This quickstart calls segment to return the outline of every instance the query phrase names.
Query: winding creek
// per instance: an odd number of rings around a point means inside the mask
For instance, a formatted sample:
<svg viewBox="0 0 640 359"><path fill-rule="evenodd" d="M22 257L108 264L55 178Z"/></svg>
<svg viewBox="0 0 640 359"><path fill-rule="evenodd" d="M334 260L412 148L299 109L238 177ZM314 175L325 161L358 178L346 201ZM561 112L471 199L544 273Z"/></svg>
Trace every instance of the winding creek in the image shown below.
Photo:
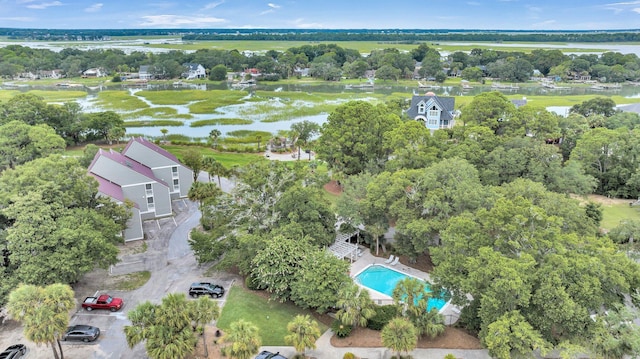
<svg viewBox="0 0 640 359"><path fill-rule="evenodd" d="M297 117L275 122L262 122L267 114L254 109L259 105L266 104L275 111L288 105L281 102L288 92L322 93L331 94L344 94L344 100L339 99L334 102L340 103L350 101L355 98L365 100L400 94L421 94L430 91L439 96L474 96L483 92L499 90L506 95L529 96L558 96L595 94L605 96L616 95L631 99L640 97L640 86L625 85L618 89L605 90L588 87L578 87L551 89L530 85L513 88L496 89L489 86L475 86L470 89L464 89L460 86L447 86L428 88L382 84L371 87L354 85L348 86L337 84L300 85L296 84L282 85L259 85L254 89L273 93L273 97L260 101L251 98L253 91L247 91L242 103L217 108L213 113L203 114L191 113L189 106L192 102L181 105L158 105L137 93L142 90L177 91L188 89L195 89L203 91L229 89L228 85L196 85L176 86L169 84L149 86L144 88L127 88L128 93L152 108L170 108L176 111L176 115L189 115L189 119L182 119L182 126L152 125L157 118L149 116L140 116L129 120L150 122L148 126L127 128L127 135L141 135L158 138L162 137L161 129L166 128L169 134L179 134L194 138L206 138L211 130L218 129L224 137L231 132L240 130L265 131L275 134L281 130L289 130L294 123L306 120L321 124L327 120L327 112L311 116ZM84 88L88 92L88 96L76 100L82 107L85 112L96 112L108 110L97 104L97 94L103 90L124 90L119 86ZM189 126L193 121L222 119L239 118L254 121L250 124L219 124L196 127ZM555 106L547 109L565 116L569 107ZM288 106L313 106L311 102L295 100ZM41 89L65 91L56 87L37 87ZM34 87L21 87L20 91L28 91ZM122 114L127 114L127 111L117 111Z"/></svg>

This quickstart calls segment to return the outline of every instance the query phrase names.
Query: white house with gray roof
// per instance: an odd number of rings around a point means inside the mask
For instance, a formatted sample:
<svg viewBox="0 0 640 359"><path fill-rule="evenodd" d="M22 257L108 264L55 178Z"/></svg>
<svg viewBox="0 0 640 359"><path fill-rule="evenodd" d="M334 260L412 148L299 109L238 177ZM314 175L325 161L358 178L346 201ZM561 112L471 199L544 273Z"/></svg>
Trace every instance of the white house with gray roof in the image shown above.
<svg viewBox="0 0 640 359"><path fill-rule="evenodd" d="M206 71L204 67L202 65L194 63L186 63L182 65L185 69L185 71L182 75L182 77L186 78L187 80L205 78L206 76Z"/></svg>
<svg viewBox="0 0 640 359"><path fill-rule="evenodd" d="M410 107L407 111L407 115L412 119L423 122L427 128L433 131L437 129L452 128L454 124L456 115L454 108L455 104L455 97L438 97L432 92L427 92L424 96L414 95L412 98Z"/></svg>
<svg viewBox="0 0 640 359"><path fill-rule="evenodd" d="M193 181L193 172L181 164L176 157L152 143L142 138L133 138L129 142L122 153L100 149L89 167L89 173L99 182L99 193L109 197L118 203L123 203L127 200L133 203L132 216L128 223L128 227L124 234L125 241L143 238L142 227L142 221L149 219L172 216L172 200L186 197Z"/></svg>

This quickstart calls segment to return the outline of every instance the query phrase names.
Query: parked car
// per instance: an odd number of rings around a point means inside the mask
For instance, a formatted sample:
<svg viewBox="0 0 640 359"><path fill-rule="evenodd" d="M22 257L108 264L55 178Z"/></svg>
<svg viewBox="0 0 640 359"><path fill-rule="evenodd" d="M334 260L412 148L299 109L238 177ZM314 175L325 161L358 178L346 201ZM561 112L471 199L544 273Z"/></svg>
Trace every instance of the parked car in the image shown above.
<svg viewBox="0 0 640 359"><path fill-rule="evenodd" d="M262 351L262 352L258 354L255 358L256 359L289 359L279 354L279 352L274 353L267 351Z"/></svg>
<svg viewBox="0 0 640 359"><path fill-rule="evenodd" d="M85 342L95 341L99 337L100 333L100 329L99 328L87 325L76 325L68 328L62 338L64 341L71 340L77 340Z"/></svg>
<svg viewBox="0 0 640 359"><path fill-rule="evenodd" d="M10 346L0 354L0 359L16 359L21 358L25 355L27 350L25 345L21 344L16 344Z"/></svg>
<svg viewBox="0 0 640 359"><path fill-rule="evenodd" d="M197 297L201 295L208 295L212 297L219 298L223 296L225 292L224 288L219 285L207 282L195 282L197 283L192 283L189 289L189 295L193 297Z"/></svg>
<svg viewBox="0 0 640 359"><path fill-rule="evenodd" d="M122 308L124 301L120 298L115 298L107 294L103 294L97 297L86 297L82 303L82 307L89 311L96 309L108 309L114 312Z"/></svg>

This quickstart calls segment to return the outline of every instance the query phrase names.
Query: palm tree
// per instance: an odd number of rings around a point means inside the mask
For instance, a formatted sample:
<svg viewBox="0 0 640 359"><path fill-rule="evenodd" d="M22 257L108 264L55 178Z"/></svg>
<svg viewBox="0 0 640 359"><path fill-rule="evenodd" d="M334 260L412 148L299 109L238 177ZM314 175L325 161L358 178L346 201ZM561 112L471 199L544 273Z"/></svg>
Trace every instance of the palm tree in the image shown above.
<svg viewBox="0 0 640 359"><path fill-rule="evenodd" d="M201 208L204 200L218 196L222 193L220 188L214 185L216 183L207 182L209 183L198 182L194 182L188 192L188 197L190 200L199 202Z"/></svg>
<svg viewBox="0 0 640 359"><path fill-rule="evenodd" d="M153 359L181 359L190 356L193 352L197 341L192 326L192 311L184 293L172 293L163 298L161 305L156 305L147 301L139 305L126 315L133 324L124 328L125 336L129 346L133 347L142 341L146 341L145 346L148 356Z"/></svg>
<svg viewBox="0 0 640 359"><path fill-rule="evenodd" d="M368 232L375 238L376 242L376 256L379 255L379 249L380 247L379 242L379 238L383 236L387 229L382 223L378 222L374 223L366 226L366 231Z"/></svg>
<svg viewBox="0 0 640 359"><path fill-rule="evenodd" d="M206 338L205 334L206 330L205 325L213 320L217 319L220 313L220 309L217 302L212 300L206 296L202 296L195 301L189 303L191 306L192 318L195 323L203 327L203 343L204 347L205 355L208 359L208 352Z"/></svg>
<svg viewBox="0 0 640 359"><path fill-rule="evenodd" d="M204 157L203 164L204 170L208 173L209 177L209 182L211 182L211 175L214 174L217 176L219 185L221 188L221 176L227 175L229 171L223 164L212 157Z"/></svg>
<svg viewBox="0 0 640 359"><path fill-rule="evenodd" d="M225 349L227 354L232 358L241 359L250 359L253 355L257 354L261 345L261 339L258 332L258 328L250 322L241 319L231 324L229 330L225 333L221 339L221 342L225 342L230 344Z"/></svg>
<svg viewBox="0 0 640 359"><path fill-rule="evenodd" d="M212 144L212 147L215 148L217 147L217 141L218 139L221 135L221 131L217 129L214 129L210 131L209 136L211 140Z"/></svg>
<svg viewBox="0 0 640 359"><path fill-rule="evenodd" d="M260 146L262 137L261 135L257 135L256 137L258 152L260 151Z"/></svg>
<svg viewBox="0 0 640 359"><path fill-rule="evenodd" d="M417 344L417 334L414 325L405 318L398 317L393 319L382 329L381 334L382 342L384 346L394 351L398 352L397 359L401 358L400 353L403 351L409 352L415 348Z"/></svg>
<svg viewBox="0 0 640 359"><path fill-rule="evenodd" d="M291 127L292 131L297 134L297 139L296 144L298 147L298 159L300 156L300 149L301 145L307 146L310 139L314 136L319 133L320 129L320 125L314 122L307 120L303 120L305 121L294 123ZM309 154L309 159L311 159L311 154Z"/></svg>
<svg viewBox="0 0 640 359"><path fill-rule="evenodd" d="M439 313L437 309L433 308L429 311L427 311L427 299L421 299L416 307L416 312L412 316L412 322L416 328L418 335L425 335L432 339L444 333L446 328L443 315Z"/></svg>
<svg viewBox="0 0 640 359"><path fill-rule="evenodd" d="M304 354L304 353L307 348L311 349L315 349L316 345L315 343L321 334L317 321L311 319L309 315L297 315L292 321L288 323L287 328L290 334L284 337L285 343L293 345L297 352Z"/></svg>
<svg viewBox="0 0 640 359"><path fill-rule="evenodd" d="M356 327L359 325L363 327L367 325L368 320L375 315L375 305L371 299L368 291L353 283L340 289L338 293L338 299L336 306L340 308L336 314L336 316L342 323Z"/></svg>
<svg viewBox="0 0 640 359"><path fill-rule="evenodd" d="M50 344L55 359L65 359L59 340L69 324L69 311L75 307L74 293L69 285L57 283L44 287L29 285L21 285L9 294L7 309L11 316L22 323L24 327L24 334L27 339L37 344Z"/></svg>
<svg viewBox="0 0 640 359"><path fill-rule="evenodd" d="M403 315L406 315L408 311L412 312L416 306L418 299L426 295L424 282L416 278L408 277L399 281L393 291L392 296L396 305L403 304Z"/></svg>
<svg viewBox="0 0 640 359"><path fill-rule="evenodd" d="M166 136L169 131L165 128L161 128L160 131L162 133L163 137L163 142L167 143L166 142Z"/></svg>

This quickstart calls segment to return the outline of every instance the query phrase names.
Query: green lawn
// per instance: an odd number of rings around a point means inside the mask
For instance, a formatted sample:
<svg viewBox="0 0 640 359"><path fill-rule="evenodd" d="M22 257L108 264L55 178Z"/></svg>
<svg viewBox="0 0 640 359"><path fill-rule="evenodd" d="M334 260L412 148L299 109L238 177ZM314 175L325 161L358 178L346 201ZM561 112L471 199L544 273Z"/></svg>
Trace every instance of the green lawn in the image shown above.
<svg viewBox="0 0 640 359"><path fill-rule="evenodd" d="M179 158L182 158L184 152L190 149L196 149L204 156L210 157L211 156L228 168L235 166L233 165L243 166L252 162L260 160L265 160L263 156L257 154L245 153L235 153L217 152L207 147L193 146L162 145L162 147Z"/></svg>
<svg viewBox="0 0 640 359"><path fill-rule="evenodd" d="M269 346L284 346L284 336L288 334L286 328L287 324L298 314L309 314L309 312L299 308L290 303L282 303L275 301L270 301L249 291L238 285L234 285L229 292L220 317L217 322L217 326L224 330L228 329L232 323L240 319L243 319L252 323L258 327L262 340L262 345ZM328 330L326 325L318 322L321 332Z"/></svg>
<svg viewBox="0 0 640 359"><path fill-rule="evenodd" d="M601 227L607 230L610 230L619 225L620 221L631 219L640 219L640 207L636 206L632 207L627 203L619 203L621 204L602 205L603 213L603 219L601 225ZM634 202L633 200L629 200L629 203Z"/></svg>

